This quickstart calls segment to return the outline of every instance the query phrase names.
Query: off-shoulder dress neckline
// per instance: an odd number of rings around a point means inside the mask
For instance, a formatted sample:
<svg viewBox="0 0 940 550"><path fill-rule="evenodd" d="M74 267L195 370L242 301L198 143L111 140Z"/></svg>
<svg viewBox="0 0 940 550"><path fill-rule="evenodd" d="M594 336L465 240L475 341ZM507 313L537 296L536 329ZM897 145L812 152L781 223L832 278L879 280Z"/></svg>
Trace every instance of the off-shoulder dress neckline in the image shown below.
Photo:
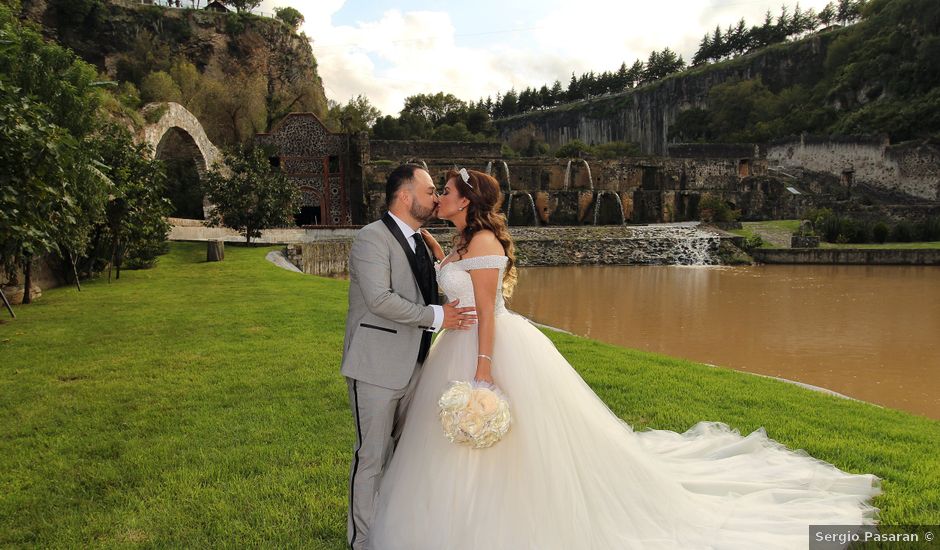
<svg viewBox="0 0 940 550"><path fill-rule="evenodd" d="M494 254L466 257L457 260L443 261L453 255L453 251L440 262L437 267L439 270L444 268L447 264L448 265L473 259L480 258L496 257L501 258L509 258L505 255Z"/></svg>

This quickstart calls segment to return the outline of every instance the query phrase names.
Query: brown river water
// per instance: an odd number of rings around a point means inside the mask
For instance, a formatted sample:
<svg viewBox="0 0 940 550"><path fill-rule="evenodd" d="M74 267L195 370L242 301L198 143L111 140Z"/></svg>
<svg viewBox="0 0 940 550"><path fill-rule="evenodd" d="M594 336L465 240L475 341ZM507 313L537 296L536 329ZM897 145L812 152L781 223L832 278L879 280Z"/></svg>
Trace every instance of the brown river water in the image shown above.
<svg viewBox="0 0 940 550"><path fill-rule="evenodd" d="M826 388L860 400L940 419L940 267L918 266L791 266L769 265L749 267L615 266L532 267L520 269L519 282L509 308L537 322L610 343L745 371L789 379Z"/></svg>

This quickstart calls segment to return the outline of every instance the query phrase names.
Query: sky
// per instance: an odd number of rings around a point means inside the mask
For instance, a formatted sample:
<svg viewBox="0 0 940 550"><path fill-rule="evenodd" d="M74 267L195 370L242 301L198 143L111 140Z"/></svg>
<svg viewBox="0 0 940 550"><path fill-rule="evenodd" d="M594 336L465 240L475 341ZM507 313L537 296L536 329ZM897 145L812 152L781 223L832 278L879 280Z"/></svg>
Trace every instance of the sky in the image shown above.
<svg viewBox="0 0 940 550"><path fill-rule="evenodd" d="M409 95L444 91L469 102L507 90L550 85L557 79L566 87L572 73L614 71L625 61L629 65L636 59L645 60L651 51L670 47L690 62L703 35L721 24L722 29L744 17L748 26L762 23L767 9L777 16L782 0L538 0L451 2L440 0L263 0L260 10L271 13L275 7L293 6L306 17L301 29L310 38L328 99L343 103L362 93L384 114L397 115ZM828 0L802 0L800 8L821 10ZM797 2L788 2L790 14Z"/></svg>

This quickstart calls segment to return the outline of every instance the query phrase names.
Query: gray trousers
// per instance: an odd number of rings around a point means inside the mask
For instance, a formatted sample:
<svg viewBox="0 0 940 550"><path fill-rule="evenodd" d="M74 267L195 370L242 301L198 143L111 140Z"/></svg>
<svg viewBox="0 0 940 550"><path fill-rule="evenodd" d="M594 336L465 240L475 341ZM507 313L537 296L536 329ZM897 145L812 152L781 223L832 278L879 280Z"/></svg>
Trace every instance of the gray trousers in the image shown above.
<svg viewBox="0 0 940 550"><path fill-rule="evenodd" d="M356 438L350 476L350 488L347 529L348 533L347 541L353 550L367 550L370 545L370 530L374 514L374 500L383 474L391 458L401 433L409 405L413 396L421 370L419 362L406 388L395 390L373 385L348 377L349 399L355 422Z"/></svg>

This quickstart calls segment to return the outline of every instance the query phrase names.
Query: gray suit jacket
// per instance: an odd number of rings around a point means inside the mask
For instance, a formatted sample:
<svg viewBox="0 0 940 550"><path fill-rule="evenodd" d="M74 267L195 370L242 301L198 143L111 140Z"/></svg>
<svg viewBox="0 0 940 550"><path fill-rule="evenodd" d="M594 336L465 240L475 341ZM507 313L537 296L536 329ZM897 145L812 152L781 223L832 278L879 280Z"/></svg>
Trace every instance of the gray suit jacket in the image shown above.
<svg viewBox="0 0 940 550"><path fill-rule="evenodd" d="M364 227L358 232L351 249L349 261L350 282L348 311L341 371L343 375L374 385L396 390L406 387L415 369L422 335L434 322L434 309L425 302L403 247L383 221L379 220Z"/></svg>

